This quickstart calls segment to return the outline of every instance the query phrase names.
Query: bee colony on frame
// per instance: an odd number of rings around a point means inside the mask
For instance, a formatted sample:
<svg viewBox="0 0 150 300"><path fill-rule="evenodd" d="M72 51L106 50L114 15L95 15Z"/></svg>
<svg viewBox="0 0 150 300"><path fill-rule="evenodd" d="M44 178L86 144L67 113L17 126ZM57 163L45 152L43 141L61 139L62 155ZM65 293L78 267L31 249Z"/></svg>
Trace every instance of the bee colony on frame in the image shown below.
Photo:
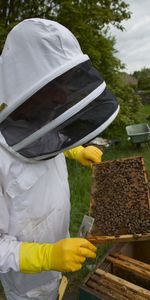
<svg viewBox="0 0 150 300"><path fill-rule="evenodd" d="M117 241L144 240L150 239L150 194L147 175L144 164L144 159L141 157L132 157L130 158L124 158L116 160L108 161L98 164L94 164L92 174L92 181L90 205L90 214L94 219L94 225L91 232L87 238L92 242L99 243L111 240Z"/></svg>

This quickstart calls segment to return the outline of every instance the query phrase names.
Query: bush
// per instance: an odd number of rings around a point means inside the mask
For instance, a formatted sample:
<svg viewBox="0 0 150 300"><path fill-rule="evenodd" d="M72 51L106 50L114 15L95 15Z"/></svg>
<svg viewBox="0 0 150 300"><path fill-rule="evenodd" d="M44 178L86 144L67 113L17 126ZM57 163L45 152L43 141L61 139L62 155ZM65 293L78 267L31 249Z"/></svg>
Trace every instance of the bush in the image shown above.
<svg viewBox="0 0 150 300"><path fill-rule="evenodd" d="M122 132L126 125L135 123L139 123L140 119L141 119L142 115L143 104L142 104L140 96L138 96L133 88L125 84L120 80L118 82L116 79L116 85L115 87L111 87L111 89L115 95L120 106L120 111L116 119L112 124L105 132L105 136L109 137L110 138L115 135L116 136L121 136Z"/></svg>

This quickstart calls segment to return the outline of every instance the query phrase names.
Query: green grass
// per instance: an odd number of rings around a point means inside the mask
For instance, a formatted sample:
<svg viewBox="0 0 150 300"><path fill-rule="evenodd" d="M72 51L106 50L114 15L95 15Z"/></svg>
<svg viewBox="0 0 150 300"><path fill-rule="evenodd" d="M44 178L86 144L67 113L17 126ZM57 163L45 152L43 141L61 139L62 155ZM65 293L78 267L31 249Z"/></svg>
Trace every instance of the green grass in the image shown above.
<svg viewBox="0 0 150 300"><path fill-rule="evenodd" d="M146 117L150 115L150 105L148 104L146 105L144 105L143 108L142 113L144 123L145 122L144 119L145 121ZM150 126L150 122L149 120L149 124Z"/></svg>

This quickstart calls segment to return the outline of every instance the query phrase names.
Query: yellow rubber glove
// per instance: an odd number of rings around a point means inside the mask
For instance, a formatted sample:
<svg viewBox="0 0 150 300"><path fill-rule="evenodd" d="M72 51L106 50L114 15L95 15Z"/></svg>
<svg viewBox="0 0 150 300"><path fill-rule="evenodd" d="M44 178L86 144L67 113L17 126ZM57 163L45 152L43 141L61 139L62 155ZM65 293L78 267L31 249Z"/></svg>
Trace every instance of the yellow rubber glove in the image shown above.
<svg viewBox="0 0 150 300"><path fill-rule="evenodd" d="M80 146L77 147L70 150L65 151L64 153L66 157L77 160L78 161L83 165L86 166L92 166L93 163L100 163L102 159L103 152L101 150L94 146L88 146L86 147Z"/></svg>
<svg viewBox="0 0 150 300"><path fill-rule="evenodd" d="M48 244L30 243L22 242L20 246L20 272L27 273L37 273L37 272L53 270L63 272L73 272L78 270L82 268L82 264L84 263L86 258L96 258L96 247L87 240L83 238L67 238L62 240L61 240L54 244Z"/></svg>

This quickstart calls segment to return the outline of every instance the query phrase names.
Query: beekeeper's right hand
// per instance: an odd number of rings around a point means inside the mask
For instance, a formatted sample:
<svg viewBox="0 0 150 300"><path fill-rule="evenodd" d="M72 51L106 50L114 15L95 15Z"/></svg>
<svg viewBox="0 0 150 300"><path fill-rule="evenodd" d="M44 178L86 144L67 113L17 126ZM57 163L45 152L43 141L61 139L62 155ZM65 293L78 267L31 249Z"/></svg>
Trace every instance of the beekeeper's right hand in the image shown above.
<svg viewBox="0 0 150 300"><path fill-rule="evenodd" d="M39 272L44 271L54 270L62 272L73 272L78 270L82 268L82 264L84 263L86 258L96 258L96 247L84 238L67 238L62 240L61 240L54 244L46 244L32 243L22 242L20 246L20 272L27 273L35 273Z"/></svg>

